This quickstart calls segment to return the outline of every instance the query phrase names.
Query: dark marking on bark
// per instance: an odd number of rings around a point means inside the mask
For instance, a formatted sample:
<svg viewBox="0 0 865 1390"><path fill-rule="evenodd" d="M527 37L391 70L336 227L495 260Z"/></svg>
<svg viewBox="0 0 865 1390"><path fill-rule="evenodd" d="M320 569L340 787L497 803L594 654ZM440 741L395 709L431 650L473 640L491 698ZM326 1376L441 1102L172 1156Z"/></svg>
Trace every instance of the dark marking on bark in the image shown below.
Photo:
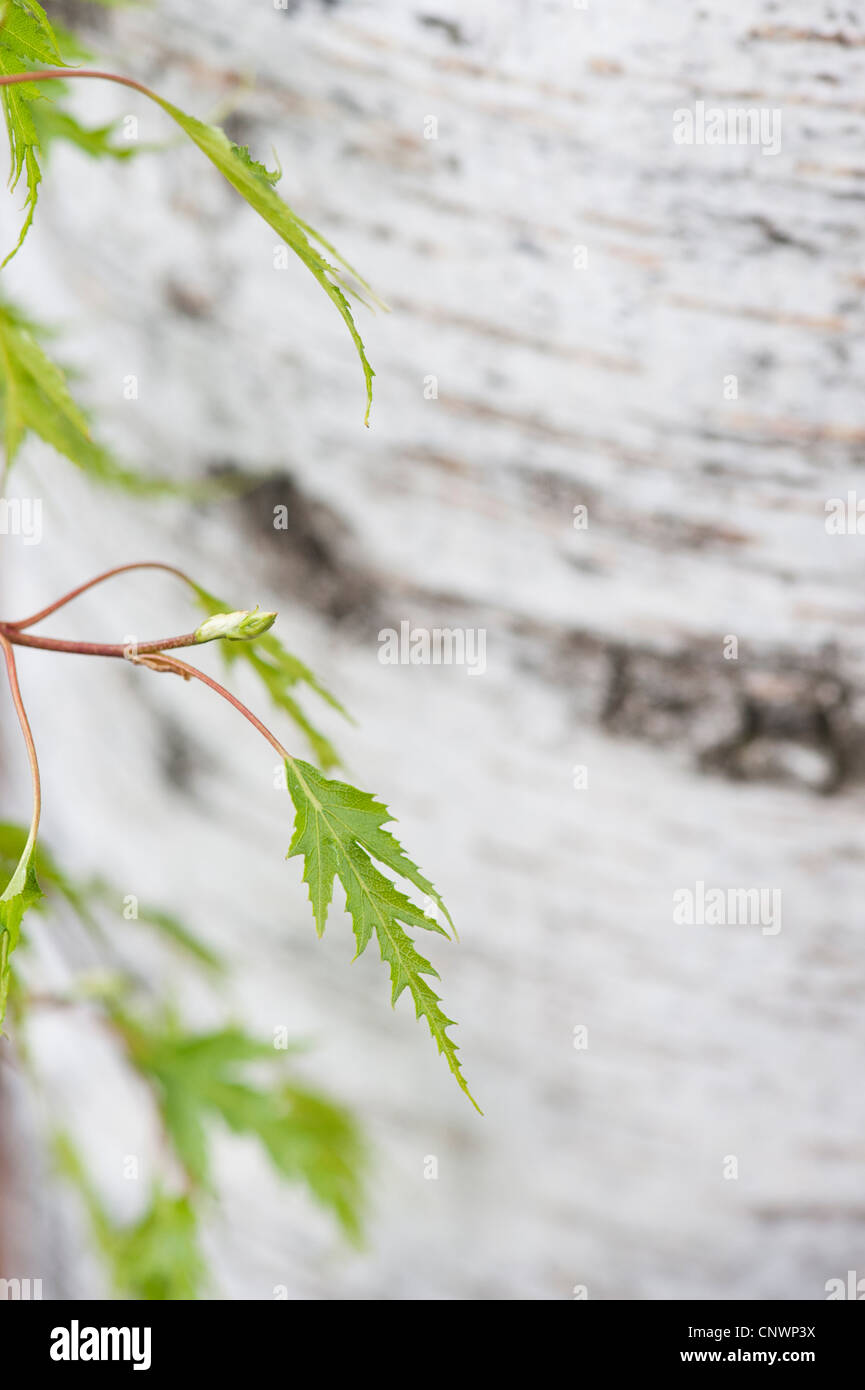
<svg viewBox="0 0 865 1390"><path fill-rule="evenodd" d="M459 46L465 46L467 40L461 26L457 22L430 14L417 15L418 23L428 28L436 29L445 34L452 44Z"/></svg>
<svg viewBox="0 0 865 1390"><path fill-rule="evenodd" d="M235 502L243 527L257 544L265 578L275 590L296 598L334 623L368 628L368 616L377 604L378 584L371 570L358 554L353 530L329 504L302 491L291 474L282 471L246 490ZM239 476L233 465L218 464L209 471L216 476L229 477Z"/></svg>

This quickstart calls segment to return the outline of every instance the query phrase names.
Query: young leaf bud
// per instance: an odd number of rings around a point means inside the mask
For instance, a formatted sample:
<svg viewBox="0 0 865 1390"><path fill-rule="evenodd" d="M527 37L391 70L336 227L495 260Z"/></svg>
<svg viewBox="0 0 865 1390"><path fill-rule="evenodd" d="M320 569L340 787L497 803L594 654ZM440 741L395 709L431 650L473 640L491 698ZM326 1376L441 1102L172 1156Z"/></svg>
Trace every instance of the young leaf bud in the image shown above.
<svg viewBox="0 0 865 1390"><path fill-rule="evenodd" d="M277 616L276 612L262 612L257 608L252 611L245 610L213 615L202 623L196 630L195 635L196 644L218 639L237 640L249 640L259 637L272 626Z"/></svg>

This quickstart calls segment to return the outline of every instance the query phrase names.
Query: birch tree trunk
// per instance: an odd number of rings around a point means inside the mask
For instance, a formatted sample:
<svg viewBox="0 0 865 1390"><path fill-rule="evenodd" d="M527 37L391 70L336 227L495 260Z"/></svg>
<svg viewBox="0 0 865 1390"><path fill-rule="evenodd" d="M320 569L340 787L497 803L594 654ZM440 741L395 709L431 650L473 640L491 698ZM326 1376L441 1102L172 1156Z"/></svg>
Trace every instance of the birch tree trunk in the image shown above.
<svg viewBox="0 0 865 1390"><path fill-rule="evenodd" d="M45 832L59 856L88 870L107 865L123 892L176 905L233 961L232 1008L265 1037L279 1024L315 1042L305 1069L357 1109L376 1145L369 1249L347 1256L326 1223L228 1140L220 1151L224 1198L208 1235L222 1296L347 1298L816 1298L863 1260L863 741L862 537L827 529L827 503L856 494L862 462L863 24L855 14L802 3L681 6L548 2L237 5L215 2L106 14L93 41L110 62L203 116L228 103L230 134L283 166L283 195L361 268L393 310L360 322L378 376L371 430L363 430L362 380L341 324L299 264L282 269L271 235L191 149L108 168L58 150L30 244L8 271L10 290L55 323L103 430L129 460L188 479L224 469L266 479L225 502L143 506L93 491L66 465L33 445L16 486L45 500L45 541L29 550L4 537L4 603L28 611L99 569L139 557L174 561L238 604L279 608L284 638L347 701L358 727L332 726L352 778L398 809L402 836L451 904L463 944L434 952L483 1121L465 1104L406 1005L387 1011L383 970L370 954L352 966L348 925L337 918L317 943L296 864L282 863L291 819L269 755L203 692L141 672L23 653L19 664L46 773ZM47 1090L119 1214L136 1211L144 1186L122 1181L124 1155L156 1161L152 1117L104 1042L70 1017L40 1019L36 1047ZM166 579L138 579L85 599L51 630L112 639L167 630L184 603ZM379 635L402 624L486 633L486 669L381 664ZM674 894L707 889L778 891L779 911L752 925L676 923ZM770 113L751 143L677 143L673 133L713 108ZM140 142L167 138L157 112L96 84L75 94L89 119L136 116ZM56 1267L51 1240L37 1254L53 1297L101 1289L90 1257ZM8 738L3 815L23 819L27 785ZM47 971L82 962L82 943L40 937ZM203 1021L209 1008L190 982L156 979Z"/></svg>

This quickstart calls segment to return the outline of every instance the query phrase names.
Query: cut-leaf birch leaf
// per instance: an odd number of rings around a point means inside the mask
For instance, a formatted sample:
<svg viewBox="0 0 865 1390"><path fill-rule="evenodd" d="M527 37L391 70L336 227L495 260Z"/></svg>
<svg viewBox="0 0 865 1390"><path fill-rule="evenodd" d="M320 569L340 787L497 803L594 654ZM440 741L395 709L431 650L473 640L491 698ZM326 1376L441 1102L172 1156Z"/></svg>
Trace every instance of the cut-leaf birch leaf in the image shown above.
<svg viewBox="0 0 865 1390"><path fill-rule="evenodd" d="M33 112L34 105L44 99L40 87L32 82L2 88L2 99L10 151L9 187L13 192L24 176L27 193L24 208L24 219L17 242L1 263L6 264L21 246L33 221L41 178L40 156L41 143ZM65 67L55 36L42 6L30 0L6 0L0 9L0 75L23 74L34 64Z"/></svg>
<svg viewBox="0 0 865 1390"><path fill-rule="evenodd" d="M189 1195L174 1196L167 1193L156 1183L151 1188L148 1205L141 1216L129 1224L121 1225L103 1203L95 1185L70 1139L61 1131L54 1135L54 1151L57 1170L76 1188L88 1218L95 1241L106 1261L114 1290L120 1297L148 1301L189 1301L198 1299L208 1284L208 1269L199 1244L197 1210Z"/></svg>
<svg viewBox="0 0 865 1390"><path fill-rule="evenodd" d="M61 141L74 146L92 158L107 158L119 161L126 161L145 151L150 147L131 143L119 144L116 139L121 122L115 121L99 126L86 126L56 102L45 101L34 105L32 114L41 150L49 153L53 142Z"/></svg>
<svg viewBox="0 0 865 1390"><path fill-rule="evenodd" d="M41 815L41 791L39 770L35 744L19 686L13 647L3 635L0 642L5 662L10 693L26 748L30 766L33 800L33 812L26 839L17 863L0 899L0 1029L4 1020L11 982L10 958L20 939L21 924L25 913L42 897L33 867Z"/></svg>
<svg viewBox="0 0 865 1390"><path fill-rule="evenodd" d="M32 854L31 868L42 890L38 906L35 899L30 905L54 914L65 903L88 934L100 940L106 939L106 925L124 901L124 895L118 887L101 878L76 878L64 870L40 839ZM128 926L149 928L167 943L215 976L225 970L224 962L174 914L138 900L134 917L128 920ZM14 823L0 822L0 883L11 878L24 851L28 836L28 828Z"/></svg>
<svg viewBox="0 0 865 1390"><path fill-rule="evenodd" d="M183 130L245 200L295 253L311 272L338 310L351 336L362 367L366 389L365 424L369 422L374 372L367 358L364 345L356 326L346 294L337 282L340 272L316 250L310 239L311 234L323 245L327 245L301 220L273 189L280 173L270 171L251 157L248 149L234 144L219 127L203 123L154 93L149 93L156 102ZM365 281L358 281L366 289Z"/></svg>
<svg viewBox="0 0 865 1390"><path fill-rule="evenodd" d="M209 1033L187 1033L169 1012L148 1024L116 1011L112 1022L124 1039L131 1064L156 1087L163 1121L178 1159L192 1183L208 1185L210 1173L210 1120L217 1119L235 1133L255 1137L277 1171L286 1179L303 1183L318 1202L331 1211L352 1241L359 1239L366 1155L362 1139L350 1115L336 1104L284 1075L285 1053L233 1026ZM246 1075L250 1065L279 1068L270 1085L253 1084Z"/></svg>
<svg viewBox="0 0 865 1390"><path fill-rule="evenodd" d="M25 913L43 897L32 864L33 846L29 842L24 855L0 900L0 1030L4 1020L11 980L11 957L20 940L21 925Z"/></svg>
<svg viewBox="0 0 865 1390"><path fill-rule="evenodd" d="M109 451L92 438L87 418L70 393L63 371L46 354L37 337L46 331L25 318L10 303L0 301L0 404L6 472L11 467L27 434L32 433L64 456L99 483L119 486L137 494L156 495L173 490L171 484L157 478L148 478L120 465Z"/></svg>
<svg viewBox="0 0 865 1390"><path fill-rule="evenodd" d="M452 927L450 916L438 892L405 853L394 836L382 827L393 818L385 805L349 784L325 778L315 768L299 759L286 759L287 786L296 811L294 834L286 857L303 856L303 880L307 885L318 935L324 932L336 877L342 885L356 940L356 958L375 936L383 960L390 969L393 1006L407 988L414 1003L417 1019L424 1017L437 1047L462 1090L481 1114L462 1073L457 1046L447 1032L455 1023L445 1014L428 977L438 978L438 972L419 952L405 927L418 927L448 936L447 930L429 916L376 867L374 859L434 902Z"/></svg>
<svg viewBox="0 0 865 1390"><path fill-rule="evenodd" d="M27 161L27 155L38 147L38 134L23 100L16 95L20 87L32 100L41 95L37 84L67 77L104 79L129 87L153 101L180 127L240 195L296 254L333 302L349 331L362 367L366 391L365 425L369 423L374 374L352 314L347 294L363 297L343 280L339 267L326 260L313 244L312 238L336 256L329 243L296 215L273 188L279 176L251 157L249 150L232 142L221 128L198 120L134 79L92 69L64 68L60 73L35 69L32 82L20 80L27 67L14 66L0 71L0 77L17 79L17 84L2 85L7 114L11 106L21 119L8 127L13 156L13 174L25 167L34 179L30 216L19 241L19 246L32 218L39 178L38 160ZM376 299L370 289L342 258L338 258L345 269ZM23 4L25 0L10 0L14 4Z"/></svg>

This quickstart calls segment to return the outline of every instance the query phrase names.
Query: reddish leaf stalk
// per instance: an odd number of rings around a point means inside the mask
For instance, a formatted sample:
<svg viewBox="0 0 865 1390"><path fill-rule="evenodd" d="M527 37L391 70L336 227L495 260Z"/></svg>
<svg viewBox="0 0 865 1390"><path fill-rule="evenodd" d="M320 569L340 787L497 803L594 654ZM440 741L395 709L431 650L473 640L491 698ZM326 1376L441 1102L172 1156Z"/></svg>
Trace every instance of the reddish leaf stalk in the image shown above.
<svg viewBox="0 0 865 1390"><path fill-rule="evenodd" d="M196 632L192 632L163 639L155 639L144 642L114 643L98 643L42 637L23 631L16 626L0 623L0 633L10 644L69 654L131 659L130 653L148 654L165 650L196 645Z"/></svg>
<svg viewBox="0 0 865 1390"><path fill-rule="evenodd" d="M155 93L143 84L131 78L105 71L79 68L64 68L57 70L38 70L0 76L0 86L32 83L48 80L58 80L65 81L71 78L93 78L111 81L131 88L153 99L158 100Z"/></svg>
<svg viewBox="0 0 865 1390"><path fill-rule="evenodd" d="M0 633L0 639L6 663L10 691L27 750L30 765L33 790L33 812L29 837L25 851L25 858L35 843L41 814L41 782L35 744L19 687L14 653L11 643Z"/></svg>
<svg viewBox="0 0 865 1390"><path fill-rule="evenodd" d="M220 684L197 668L163 653L197 644L195 631L168 638L123 644L86 642L37 636L25 630L46 618L91 588L121 574L140 569L159 569L174 575L192 588L196 587L190 578L176 567L158 562L136 562L111 569L78 586L38 612L25 619L0 623L0 638L10 671L10 685L15 667L12 647L16 645L58 653L124 659L157 671L177 674L186 680L197 679L223 698L246 719L284 759L291 757L278 739L252 711ZM23 719L22 728L26 727L26 717L18 695L19 719ZM27 726L25 737L30 734Z"/></svg>
<svg viewBox="0 0 865 1390"><path fill-rule="evenodd" d="M171 574L180 579L190 587L196 588L194 582L182 571L174 566L160 562L135 562L111 568L73 589L45 608L25 619L4 623L3 627L22 630L35 625L90 589L116 576L133 571L147 569L160 570Z"/></svg>
<svg viewBox="0 0 865 1390"><path fill-rule="evenodd" d="M252 725L271 745L283 759L290 759L290 754L268 728L247 707L225 688L201 670L185 662L173 657L162 657L161 653L129 658L137 664L142 664L154 670L169 672L180 675L187 680L194 678L200 681L222 697L247 719Z"/></svg>

